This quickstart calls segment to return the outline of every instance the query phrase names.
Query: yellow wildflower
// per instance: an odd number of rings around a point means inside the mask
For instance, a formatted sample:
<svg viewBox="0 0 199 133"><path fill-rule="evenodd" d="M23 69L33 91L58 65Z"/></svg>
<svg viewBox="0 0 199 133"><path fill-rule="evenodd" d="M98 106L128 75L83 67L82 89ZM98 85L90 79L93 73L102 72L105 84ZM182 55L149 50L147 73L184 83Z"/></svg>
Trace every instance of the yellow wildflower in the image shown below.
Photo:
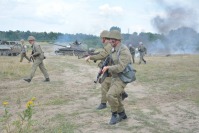
<svg viewBox="0 0 199 133"><path fill-rule="evenodd" d="M26 106L27 108L31 106L34 106L34 104L32 100L31 100L27 102Z"/></svg>
<svg viewBox="0 0 199 133"><path fill-rule="evenodd" d="M3 102L3 106L7 106L9 103L5 101Z"/></svg>
<svg viewBox="0 0 199 133"><path fill-rule="evenodd" d="M36 99L36 97L32 97L31 101L35 101Z"/></svg>

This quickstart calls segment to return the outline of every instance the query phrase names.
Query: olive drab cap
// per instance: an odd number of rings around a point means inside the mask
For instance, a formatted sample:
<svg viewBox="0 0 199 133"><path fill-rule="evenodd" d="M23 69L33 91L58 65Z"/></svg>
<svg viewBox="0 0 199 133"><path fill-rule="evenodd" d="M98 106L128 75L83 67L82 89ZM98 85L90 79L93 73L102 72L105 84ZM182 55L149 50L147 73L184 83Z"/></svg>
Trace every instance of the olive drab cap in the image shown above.
<svg viewBox="0 0 199 133"><path fill-rule="evenodd" d="M29 36L28 39L28 41L33 40L35 40L35 37L33 36Z"/></svg>
<svg viewBox="0 0 199 133"><path fill-rule="evenodd" d="M110 30L109 38L120 40L122 39L121 33L117 30L112 30L111 32Z"/></svg>
<svg viewBox="0 0 199 133"><path fill-rule="evenodd" d="M104 30L100 33L100 37L103 38L108 38L109 36L109 31L105 30Z"/></svg>

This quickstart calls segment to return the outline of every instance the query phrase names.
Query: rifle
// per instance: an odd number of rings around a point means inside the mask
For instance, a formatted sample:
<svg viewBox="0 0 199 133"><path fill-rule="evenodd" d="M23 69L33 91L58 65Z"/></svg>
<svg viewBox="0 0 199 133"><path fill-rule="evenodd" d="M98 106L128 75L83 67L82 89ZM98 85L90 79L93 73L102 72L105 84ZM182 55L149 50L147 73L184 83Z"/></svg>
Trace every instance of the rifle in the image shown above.
<svg viewBox="0 0 199 133"><path fill-rule="evenodd" d="M107 56L106 59L103 61L102 66L101 66L97 76L97 79L94 81L94 83L97 83L99 81L99 83L102 83L104 79L109 75L108 71L105 72L103 75L103 77L100 79L100 77L102 75L102 71L104 67L107 66L109 64L110 60L111 59L110 56ZM100 80L99 80L100 79Z"/></svg>
<svg viewBox="0 0 199 133"><path fill-rule="evenodd" d="M32 60L33 63L34 61L34 60L33 56L30 56L30 62Z"/></svg>

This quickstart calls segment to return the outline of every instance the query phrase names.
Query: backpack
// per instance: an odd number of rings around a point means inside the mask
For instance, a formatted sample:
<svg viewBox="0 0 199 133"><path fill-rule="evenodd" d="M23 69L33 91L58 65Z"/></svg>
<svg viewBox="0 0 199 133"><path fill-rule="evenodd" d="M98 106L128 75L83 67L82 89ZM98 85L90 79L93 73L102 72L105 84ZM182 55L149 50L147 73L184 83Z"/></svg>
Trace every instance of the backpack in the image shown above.
<svg viewBox="0 0 199 133"><path fill-rule="evenodd" d="M118 73L119 78L125 83L130 83L136 80L136 75L135 77L136 70L133 69L132 62L128 64L122 72ZM120 46L120 47L117 54L118 60L119 62L120 51L122 46Z"/></svg>

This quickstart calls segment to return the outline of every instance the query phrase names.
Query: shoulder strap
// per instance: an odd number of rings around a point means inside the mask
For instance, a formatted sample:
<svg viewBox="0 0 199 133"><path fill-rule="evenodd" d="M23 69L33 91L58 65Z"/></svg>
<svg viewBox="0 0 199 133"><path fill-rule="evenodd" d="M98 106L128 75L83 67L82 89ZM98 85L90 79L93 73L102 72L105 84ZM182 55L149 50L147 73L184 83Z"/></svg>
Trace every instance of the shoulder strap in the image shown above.
<svg viewBox="0 0 199 133"><path fill-rule="evenodd" d="M123 45L124 44L121 44L117 53L117 56L119 62L119 59L121 48Z"/></svg>
<svg viewBox="0 0 199 133"><path fill-rule="evenodd" d="M121 47L124 45L122 44L121 44L118 51L117 52L117 57L119 63L120 57L120 53ZM132 58L130 63L132 64L133 60L132 62Z"/></svg>

